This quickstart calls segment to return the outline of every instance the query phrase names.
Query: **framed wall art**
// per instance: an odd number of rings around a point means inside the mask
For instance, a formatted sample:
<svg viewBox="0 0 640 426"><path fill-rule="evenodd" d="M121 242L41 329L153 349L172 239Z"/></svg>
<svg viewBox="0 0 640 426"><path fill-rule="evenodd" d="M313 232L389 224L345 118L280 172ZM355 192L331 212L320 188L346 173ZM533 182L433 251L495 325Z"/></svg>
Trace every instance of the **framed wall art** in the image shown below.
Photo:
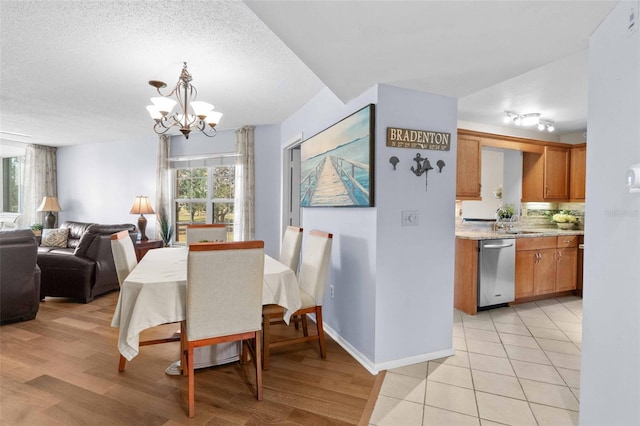
<svg viewBox="0 0 640 426"><path fill-rule="evenodd" d="M301 207L374 207L374 172L374 138L375 104L370 104L319 133L305 140L301 145L301 168L300 203Z"/></svg>

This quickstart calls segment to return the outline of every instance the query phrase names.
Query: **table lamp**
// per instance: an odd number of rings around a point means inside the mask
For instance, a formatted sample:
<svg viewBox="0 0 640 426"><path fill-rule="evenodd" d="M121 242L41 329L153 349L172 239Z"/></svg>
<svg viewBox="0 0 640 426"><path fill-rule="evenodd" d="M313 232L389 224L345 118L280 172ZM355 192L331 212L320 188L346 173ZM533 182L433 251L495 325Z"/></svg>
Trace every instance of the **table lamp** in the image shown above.
<svg viewBox="0 0 640 426"><path fill-rule="evenodd" d="M47 229L51 229L55 228L56 216L52 213L62 211L62 210L58 202L57 197L49 197L45 196L42 201L41 205L38 207L37 211L47 211L48 213L45 218L47 226L46 227Z"/></svg>
<svg viewBox="0 0 640 426"><path fill-rule="evenodd" d="M147 241L148 239L145 233L146 230L147 220L142 214L155 214L154 210L153 210L149 201L148 196L136 196L132 207L129 214L140 214L138 221L138 228L140 232L141 237L141 241Z"/></svg>

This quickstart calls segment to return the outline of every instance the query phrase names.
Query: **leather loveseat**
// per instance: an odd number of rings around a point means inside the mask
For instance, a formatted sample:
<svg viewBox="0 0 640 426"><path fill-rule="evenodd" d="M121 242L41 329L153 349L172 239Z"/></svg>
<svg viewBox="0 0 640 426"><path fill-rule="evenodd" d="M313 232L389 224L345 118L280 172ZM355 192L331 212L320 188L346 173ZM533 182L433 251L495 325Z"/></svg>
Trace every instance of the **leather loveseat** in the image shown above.
<svg viewBox="0 0 640 426"><path fill-rule="evenodd" d="M39 309L40 277L40 270L36 264L37 252L37 243L34 233L29 229L12 230L0 231L0 323L4 324L12 322L31 320L35 318Z"/></svg>
<svg viewBox="0 0 640 426"><path fill-rule="evenodd" d="M113 233L127 230L135 241L137 231L134 224L126 224L106 225L66 221L59 228L69 228L67 247L62 248L52 247L39 247L37 263L42 272L40 294L41 299L47 296L76 298L83 303L90 302L97 296L119 288L118 279L111 249L111 242L110 238Z"/></svg>

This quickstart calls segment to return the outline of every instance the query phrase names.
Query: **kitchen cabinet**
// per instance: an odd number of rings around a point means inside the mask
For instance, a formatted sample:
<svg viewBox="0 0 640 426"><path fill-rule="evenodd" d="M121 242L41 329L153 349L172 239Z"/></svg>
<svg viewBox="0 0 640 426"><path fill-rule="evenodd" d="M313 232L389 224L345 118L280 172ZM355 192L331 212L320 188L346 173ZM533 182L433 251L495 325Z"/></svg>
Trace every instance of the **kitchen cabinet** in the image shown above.
<svg viewBox="0 0 640 426"><path fill-rule="evenodd" d="M582 296L582 251L578 246L585 238L580 235L550 235L538 237L516 237L515 274L515 303L519 303L564 295L574 291L576 295ZM454 296L454 308L470 315L476 315L478 308L479 240L469 239L457 237L455 243Z"/></svg>
<svg viewBox="0 0 640 426"><path fill-rule="evenodd" d="M583 260L584 262L584 236L578 236L578 250L577 271L576 294L582 298L583 290L583 269L584 265Z"/></svg>
<svg viewBox="0 0 640 426"><path fill-rule="evenodd" d="M569 291L577 289L578 261L578 236L558 236L556 259L556 281L555 292Z"/></svg>
<svg viewBox="0 0 640 426"><path fill-rule="evenodd" d="M578 236L559 236L553 237L525 238L516 240L516 271L515 296L516 300L529 297L575 290L577 282L578 268Z"/></svg>
<svg viewBox="0 0 640 426"><path fill-rule="evenodd" d="M523 161L522 202L554 201L569 200L569 163L570 153L568 149L554 146L544 146L544 153L523 152Z"/></svg>
<svg viewBox="0 0 640 426"><path fill-rule="evenodd" d="M479 249L477 240L456 238L455 247L454 292L454 307L457 309L470 315L475 315L477 312L477 291L478 269L478 257Z"/></svg>
<svg viewBox="0 0 640 426"><path fill-rule="evenodd" d="M544 154L544 200L567 200L569 197L569 170L570 152L568 149L550 146L545 146Z"/></svg>
<svg viewBox="0 0 640 426"><path fill-rule="evenodd" d="M456 199L461 200L481 200L481 139L477 137L459 135L457 143L457 164L456 187Z"/></svg>
<svg viewBox="0 0 640 426"><path fill-rule="evenodd" d="M555 256L557 241L557 237L539 237L537 238L524 238L516 240L516 261L515 296L516 300L520 298L541 295L555 292L556 274L556 256Z"/></svg>
<svg viewBox="0 0 640 426"><path fill-rule="evenodd" d="M586 144L582 144L571 148L570 157L570 201L584 201L585 197L586 164Z"/></svg>

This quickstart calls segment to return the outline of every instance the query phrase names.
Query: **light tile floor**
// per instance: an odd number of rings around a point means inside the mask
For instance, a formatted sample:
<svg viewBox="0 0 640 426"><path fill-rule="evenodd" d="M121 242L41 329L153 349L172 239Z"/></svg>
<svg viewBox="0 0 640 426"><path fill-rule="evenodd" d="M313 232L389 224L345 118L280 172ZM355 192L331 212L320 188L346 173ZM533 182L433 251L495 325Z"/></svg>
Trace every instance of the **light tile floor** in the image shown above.
<svg viewBox="0 0 640 426"><path fill-rule="evenodd" d="M387 372L369 423L376 426L447 425L578 425L580 365L582 326L582 299L577 297L557 298L483 311L473 316L454 311L453 342L456 354L450 357L394 369Z"/></svg>

